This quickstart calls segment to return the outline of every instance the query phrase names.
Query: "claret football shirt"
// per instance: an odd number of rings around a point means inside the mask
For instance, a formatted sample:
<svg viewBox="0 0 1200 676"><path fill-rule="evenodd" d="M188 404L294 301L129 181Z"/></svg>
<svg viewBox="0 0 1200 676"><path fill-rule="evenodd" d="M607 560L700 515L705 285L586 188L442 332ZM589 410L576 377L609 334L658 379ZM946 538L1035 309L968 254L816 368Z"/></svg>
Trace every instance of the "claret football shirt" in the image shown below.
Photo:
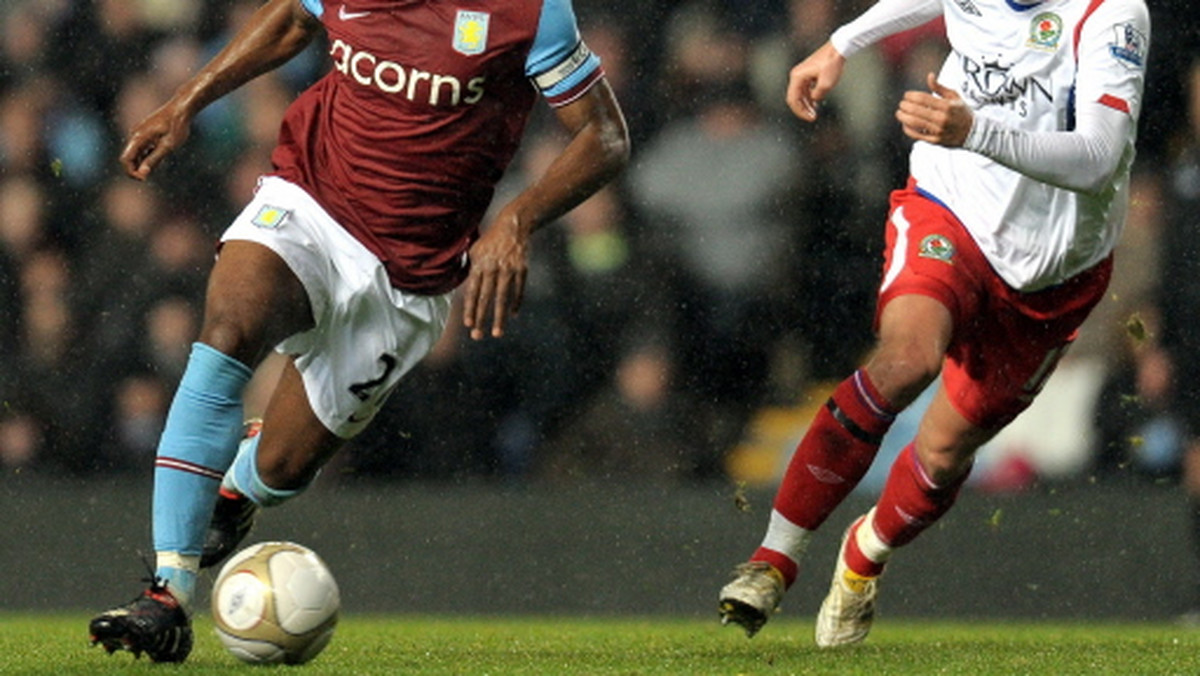
<svg viewBox="0 0 1200 676"><path fill-rule="evenodd" d="M382 260L395 287L420 294L438 294L454 289L468 274L466 252L478 234L478 226L492 199L494 188L514 154L539 91L551 106L562 106L582 96L603 75L599 60L581 40L569 0L354 0L342 1L303 0L305 7L324 24L328 37L331 71L296 99L285 114L278 144L272 156L274 174L300 185L357 239Z"/></svg>

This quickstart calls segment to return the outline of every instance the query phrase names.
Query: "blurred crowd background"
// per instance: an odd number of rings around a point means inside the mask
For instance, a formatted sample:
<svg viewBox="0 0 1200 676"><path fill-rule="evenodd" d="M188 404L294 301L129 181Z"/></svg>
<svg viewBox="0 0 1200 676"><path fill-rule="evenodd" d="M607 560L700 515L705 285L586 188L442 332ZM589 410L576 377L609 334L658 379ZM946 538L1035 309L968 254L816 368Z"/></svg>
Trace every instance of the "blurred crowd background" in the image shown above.
<svg viewBox="0 0 1200 676"><path fill-rule="evenodd" d="M536 236L524 309L504 339L474 343L458 330L457 319L433 354L402 385L372 428L344 451L322 480L484 479L561 482L584 478L671 482L722 479L770 482L800 436L808 407L857 365L868 348L888 192L904 182L908 147L891 115L903 90L920 87L947 49L938 23L897 36L851 59L842 85L813 126L792 119L782 101L788 69L869 3L864 0L574 0L585 39L600 56L632 127L634 159L621 180ZM1 0L0 7L0 462L5 474L149 472L165 413L196 334L216 238L246 202L268 161L284 107L327 68L323 43L206 109L198 118L191 139L144 184L124 177L116 162L126 133L219 49L260 3L256 0ZM1150 1L1154 30L1130 220L1118 253L1116 281L1063 367L1063 385L1046 391L1050 414L1029 439L1010 442L989 481L1016 488L1045 477L1174 482L1187 474L1189 452L1200 433L1200 186L1200 16L1186 0ZM502 201L543 170L564 142L552 114L540 105L523 148L497 193ZM1059 438L1070 449L1041 448Z"/></svg>

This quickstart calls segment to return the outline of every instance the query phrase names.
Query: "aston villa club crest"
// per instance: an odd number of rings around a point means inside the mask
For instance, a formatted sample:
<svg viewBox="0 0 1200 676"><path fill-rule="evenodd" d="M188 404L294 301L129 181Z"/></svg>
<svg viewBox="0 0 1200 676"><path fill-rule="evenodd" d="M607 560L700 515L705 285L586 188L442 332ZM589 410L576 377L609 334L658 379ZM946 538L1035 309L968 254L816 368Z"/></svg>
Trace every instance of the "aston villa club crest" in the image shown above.
<svg viewBox="0 0 1200 676"><path fill-rule="evenodd" d="M1063 21L1058 15L1051 12L1044 12L1037 15L1031 20L1029 37L1026 44L1031 48L1047 51L1053 51L1057 49L1063 33Z"/></svg>
<svg viewBox="0 0 1200 676"><path fill-rule="evenodd" d="M458 10L456 16L452 46L458 52L467 55L477 55L486 51L490 14L485 12Z"/></svg>
<svg viewBox="0 0 1200 676"><path fill-rule="evenodd" d="M955 254L955 248L952 242L945 236L938 234L932 234L925 237L920 243L918 250L918 256L938 260L951 264L953 264L953 258Z"/></svg>
<svg viewBox="0 0 1200 676"><path fill-rule="evenodd" d="M252 224L258 227L266 229L277 229L283 226L290 214L290 210L284 208L267 205L263 205L251 220Z"/></svg>

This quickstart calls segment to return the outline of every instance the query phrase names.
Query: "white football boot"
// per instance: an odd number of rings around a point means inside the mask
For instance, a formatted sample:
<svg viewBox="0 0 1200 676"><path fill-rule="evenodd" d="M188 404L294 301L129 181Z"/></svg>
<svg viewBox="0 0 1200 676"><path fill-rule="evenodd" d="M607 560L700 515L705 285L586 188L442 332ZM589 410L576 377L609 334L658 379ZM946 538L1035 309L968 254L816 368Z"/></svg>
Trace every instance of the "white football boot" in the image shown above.
<svg viewBox="0 0 1200 676"><path fill-rule="evenodd" d="M768 563L760 561L752 561L738 565L734 571L735 579L722 588L719 598L719 609L722 625L733 623L740 625L744 628L748 637L753 637L767 621L771 613L775 612L785 591L784 577L780 571Z"/></svg>
<svg viewBox="0 0 1200 676"><path fill-rule="evenodd" d="M866 520L866 515L855 521L845 532L839 552L830 590L821 607L816 620L815 639L819 647L833 647L857 643L865 639L869 632L876 613L876 601L878 589L878 577L864 577L849 569L845 563L845 549L856 528Z"/></svg>

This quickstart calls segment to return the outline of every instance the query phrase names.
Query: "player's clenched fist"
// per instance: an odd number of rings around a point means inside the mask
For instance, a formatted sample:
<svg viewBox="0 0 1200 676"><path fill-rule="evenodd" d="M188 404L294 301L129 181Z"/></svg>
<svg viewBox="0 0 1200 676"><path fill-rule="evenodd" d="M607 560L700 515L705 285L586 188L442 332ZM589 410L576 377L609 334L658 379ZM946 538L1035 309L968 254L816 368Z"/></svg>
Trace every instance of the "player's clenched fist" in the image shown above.
<svg viewBox="0 0 1200 676"><path fill-rule="evenodd" d="M927 77L928 92L911 90L905 93L895 114L896 119L901 123L903 132L910 138L949 147L962 147L973 125L973 115L957 92L938 83L934 74L930 72Z"/></svg>

